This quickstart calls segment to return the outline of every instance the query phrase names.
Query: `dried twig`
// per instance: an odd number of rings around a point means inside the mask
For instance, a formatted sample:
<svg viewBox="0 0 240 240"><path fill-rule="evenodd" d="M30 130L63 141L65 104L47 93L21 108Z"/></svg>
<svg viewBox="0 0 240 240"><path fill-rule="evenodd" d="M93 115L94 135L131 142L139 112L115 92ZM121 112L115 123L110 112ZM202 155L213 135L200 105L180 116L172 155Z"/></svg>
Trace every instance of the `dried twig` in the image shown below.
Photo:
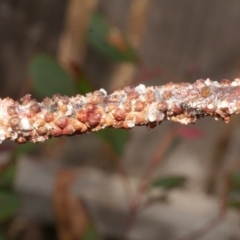
<svg viewBox="0 0 240 240"><path fill-rule="evenodd" d="M65 20L65 25L62 33L60 37L60 40L58 52L58 58L62 65L71 73L71 64L81 64L84 58L86 34L89 26L91 15L95 8L97 4L98 0L71 0L68 5Z"/></svg>
<svg viewBox="0 0 240 240"><path fill-rule="evenodd" d="M229 121L231 115L240 113L240 79L236 79L232 82L224 79L220 82L199 79L194 84L186 83L169 83L163 86L147 87L141 84L136 87L127 87L122 90L117 90L108 96L104 89L87 94L86 96L78 95L74 97L61 96L57 94L51 98L45 98L41 103L37 103L29 94L21 99L21 104L9 98L0 100L0 141L7 139L14 140L19 143L24 143L28 141L37 142L42 142L51 137L57 137L63 135L67 135L80 134L97 131L108 127L129 129L139 125L146 125L151 128L165 120L170 120L184 124L195 123L198 118L208 116L216 117L215 119L222 118L225 122Z"/></svg>
<svg viewBox="0 0 240 240"><path fill-rule="evenodd" d="M216 228L225 221L226 217L226 215L221 213L212 219L207 223L199 229L191 233L187 236L181 238L178 240L196 240L201 238L206 235L214 229Z"/></svg>
<svg viewBox="0 0 240 240"><path fill-rule="evenodd" d="M129 210L124 227L121 240L125 240L128 239L129 232L131 229L136 217L139 212L144 194L145 194L149 187L150 182L153 174L156 168L160 165L164 155L166 152L173 139L176 134L176 129L174 128L170 128L163 137L160 144L158 149L155 153L153 157L145 171L140 181L139 185L135 194L133 197L132 201L130 203Z"/></svg>
<svg viewBox="0 0 240 240"><path fill-rule="evenodd" d="M136 51L139 50L145 33L147 20L149 15L149 12L152 1L148 0L131 0L129 12L128 16L128 20L126 26L126 34L129 41ZM128 85L131 79L132 80L136 70L136 65L132 63L122 63L117 65L113 73L113 74L110 85L110 89L114 89L119 88L119 87ZM116 34L118 31L115 30Z"/></svg>

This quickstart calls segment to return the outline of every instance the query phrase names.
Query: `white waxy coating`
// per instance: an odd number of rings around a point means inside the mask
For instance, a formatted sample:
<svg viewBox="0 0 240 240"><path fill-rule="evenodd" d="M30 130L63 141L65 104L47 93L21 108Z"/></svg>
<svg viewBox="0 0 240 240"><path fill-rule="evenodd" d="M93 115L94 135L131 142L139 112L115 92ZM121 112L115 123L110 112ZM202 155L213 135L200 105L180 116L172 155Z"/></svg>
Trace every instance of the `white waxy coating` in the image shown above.
<svg viewBox="0 0 240 240"><path fill-rule="evenodd" d="M22 118L20 122L19 127L21 130L28 131L32 130L33 128L30 123L28 119L26 118Z"/></svg>
<svg viewBox="0 0 240 240"><path fill-rule="evenodd" d="M136 91L140 94L144 94L146 92L146 88L144 84L141 84L135 87L135 91Z"/></svg>
<svg viewBox="0 0 240 240"><path fill-rule="evenodd" d="M157 110L155 105L150 105L150 106L147 113L147 120L148 118L149 122L153 122L156 121L158 112L158 110Z"/></svg>
<svg viewBox="0 0 240 240"><path fill-rule="evenodd" d="M224 108L228 107L228 102L226 101L221 101L218 106L220 108Z"/></svg>
<svg viewBox="0 0 240 240"><path fill-rule="evenodd" d="M5 131L1 129L0 130L0 142L1 144L3 140L4 141L6 137L5 136Z"/></svg>
<svg viewBox="0 0 240 240"><path fill-rule="evenodd" d="M68 104L67 107L67 112L65 114L66 116L70 116L72 114L73 110L73 109L72 105Z"/></svg>
<svg viewBox="0 0 240 240"><path fill-rule="evenodd" d="M105 89L102 88L98 91L102 92L106 97L107 95L107 91Z"/></svg>

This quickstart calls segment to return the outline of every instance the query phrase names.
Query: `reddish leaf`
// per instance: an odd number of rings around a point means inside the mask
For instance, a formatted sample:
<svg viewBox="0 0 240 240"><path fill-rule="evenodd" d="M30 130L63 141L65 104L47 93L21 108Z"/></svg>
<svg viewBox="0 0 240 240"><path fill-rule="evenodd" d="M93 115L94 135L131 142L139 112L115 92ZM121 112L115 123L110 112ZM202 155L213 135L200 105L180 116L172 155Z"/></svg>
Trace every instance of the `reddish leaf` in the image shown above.
<svg viewBox="0 0 240 240"><path fill-rule="evenodd" d="M198 128L190 127L179 127L177 133L178 131L178 136L184 139L199 139L203 137L204 136L204 132Z"/></svg>

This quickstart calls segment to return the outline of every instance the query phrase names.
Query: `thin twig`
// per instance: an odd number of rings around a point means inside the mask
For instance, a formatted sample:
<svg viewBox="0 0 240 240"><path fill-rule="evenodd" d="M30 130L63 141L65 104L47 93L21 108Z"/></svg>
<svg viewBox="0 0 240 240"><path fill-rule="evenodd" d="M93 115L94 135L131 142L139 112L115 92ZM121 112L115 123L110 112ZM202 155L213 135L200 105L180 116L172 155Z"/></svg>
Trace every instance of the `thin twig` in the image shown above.
<svg viewBox="0 0 240 240"><path fill-rule="evenodd" d="M91 15L95 8L97 4L98 0L70 0L68 4L65 20L65 25L62 33L60 37L60 40L58 52L58 58L61 63L68 71L72 76L71 65L74 64L81 64L84 58L85 48L86 35L91 17Z"/></svg>
<svg viewBox="0 0 240 240"><path fill-rule="evenodd" d="M124 226L122 240L126 240L128 237L129 232L139 211L139 209L141 205L141 201L149 186L150 181L152 176L154 172L161 162L163 158L163 157L167 150L174 137L175 135L176 137L176 128L172 128L168 131L167 131L163 138L157 151L155 152L153 157L142 178L139 184L137 191L130 204L129 208L129 212Z"/></svg>
<svg viewBox="0 0 240 240"><path fill-rule="evenodd" d="M210 232L215 228L217 227L222 223L223 223L226 218L226 215L224 214L220 214L214 218L207 223L201 228L191 233L187 236L181 238L178 240L196 240L201 238L206 235Z"/></svg>
<svg viewBox="0 0 240 240"><path fill-rule="evenodd" d="M7 139L14 140L20 143L24 143L28 141L37 142L42 142L52 137L58 137L62 135L68 135L80 134L98 131L107 127L130 129L136 126L142 125L146 125L151 128L165 120L169 120L183 124L195 123L200 117L211 116L216 119L220 118L227 122L229 121L231 115L240 113L240 78L232 82L223 79L221 83L214 81L199 79L194 84L186 83L169 83L162 86L146 87L142 83L136 87L127 87L122 90L117 90L108 96L104 89L83 95L78 95L74 97L61 96L56 94L51 98L45 98L40 104L29 95L22 98L20 103L9 98L0 99L0 140L1 142Z"/></svg>
<svg viewBox="0 0 240 240"><path fill-rule="evenodd" d="M146 25L152 1L150 0L131 0L130 5L126 27L126 34L129 41L136 51L139 51L146 29ZM132 63L122 63L117 65L113 73L113 74L110 85L110 89L115 89L124 86L128 85L131 81L135 73L136 69L136 65Z"/></svg>

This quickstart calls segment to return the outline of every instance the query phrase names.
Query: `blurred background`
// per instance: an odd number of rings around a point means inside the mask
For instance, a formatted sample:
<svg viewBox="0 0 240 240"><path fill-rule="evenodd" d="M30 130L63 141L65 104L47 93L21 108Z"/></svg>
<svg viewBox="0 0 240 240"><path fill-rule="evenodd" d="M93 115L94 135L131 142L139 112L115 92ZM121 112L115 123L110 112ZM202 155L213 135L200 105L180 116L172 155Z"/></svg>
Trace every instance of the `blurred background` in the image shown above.
<svg viewBox="0 0 240 240"><path fill-rule="evenodd" d="M239 149L240 119L235 115L228 124L208 118L199 120L195 126L184 126L167 122L156 128L137 127L129 131L109 129L87 135L56 138L40 144L31 144L19 145L9 141L0 145L0 239L20 240L45 239L76 240L117 240L174 239L185 240L203 239L208 240L240 240L240 168ZM214 0L78 0L0 0L0 75L1 83L0 98L10 97L17 100L29 93L40 102L44 97L59 93L65 95L85 94L103 87L108 93L126 86L142 83L148 86L159 85L169 82L192 82L201 78L215 80L228 79L232 80L240 76L240 34L239 30L240 16L240 1Z"/></svg>

